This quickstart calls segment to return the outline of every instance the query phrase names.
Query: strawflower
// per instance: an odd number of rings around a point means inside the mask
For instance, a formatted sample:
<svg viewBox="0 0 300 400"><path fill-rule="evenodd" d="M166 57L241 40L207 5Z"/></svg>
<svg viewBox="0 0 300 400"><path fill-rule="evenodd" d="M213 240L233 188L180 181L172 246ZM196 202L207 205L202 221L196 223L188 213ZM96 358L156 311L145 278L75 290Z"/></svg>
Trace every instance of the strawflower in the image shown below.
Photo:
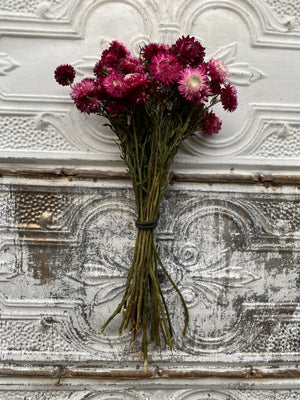
<svg viewBox="0 0 300 400"><path fill-rule="evenodd" d="M221 60L217 59L210 59L207 65L209 73L214 82L223 84L227 82L228 78L228 69L227 67Z"/></svg>
<svg viewBox="0 0 300 400"><path fill-rule="evenodd" d="M56 68L55 73L54 72L55 79L60 85L65 86L70 85L73 83L75 76L75 70L72 65L66 64L62 64Z"/></svg>
<svg viewBox="0 0 300 400"><path fill-rule="evenodd" d="M114 67L118 65L119 65L120 61L131 53L129 51L123 44L118 41L112 41L108 49L103 51L101 59L102 64L109 67Z"/></svg>
<svg viewBox="0 0 300 400"><path fill-rule="evenodd" d="M168 53L169 47L168 45L164 44L152 43L148 43L150 44L145 45L141 51L142 58L146 61L150 62L154 56L155 56L159 53Z"/></svg>
<svg viewBox="0 0 300 400"><path fill-rule="evenodd" d="M170 51L183 65L187 65L194 66L198 65L203 62L205 55L205 50L201 43L193 37L186 36L186 37L183 36L177 40L176 43L171 46Z"/></svg>
<svg viewBox="0 0 300 400"><path fill-rule="evenodd" d="M124 58L120 61L119 68L120 71L125 74L138 72L141 73L145 71L145 67L141 59L131 56L126 56L128 57Z"/></svg>
<svg viewBox="0 0 300 400"><path fill-rule="evenodd" d="M80 82L72 86L71 96L75 103L75 104L80 111L89 114L98 112L101 101L99 98L99 91L98 91L94 80L89 78L85 78Z"/></svg>
<svg viewBox="0 0 300 400"><path fill-rule="evenodd" d="M214 112L209 112L205 119L202 130L203 130L203 132L210 136L213 134L217 134L220 130L222 126L222 121L216 116Z"/></svg>
<svg viewBox="0 0 300 400"><path fill-rule="evenodd" d="M173 55L165 53L159 53L152 58L150 65L150 71L153 77L164 84L169 84L175 82L178 78L181 69L181 65L178 61Z"/></svg>
<svg viewBox="0 0 300 400"><path fill-rule="evenodd" d="M202 102L208 100L208 96L212 93L211 92L207 78L207 77L203 69L199 68L194 68L186 67L181 73L180 78L178 81L178 89L182 96L194 103L200 104Z"/></svg>
<svg viewBox="0 0 300 400"><path fill-rule="evenodd" d="M223 107L226 111L232 112L236 110L238 104L237 99L237 92L236 87L229 83L220 91L221 100Z"/></svg>
<svg viewBox="0 0 300 400"><path fill-rule="evenodd" d="M113 71L103 79L103 86L107 92L107 93L116 98L120 98L124 97L125 91L126 93L127 86L123 76L119 73L117 71Z"/></svg>

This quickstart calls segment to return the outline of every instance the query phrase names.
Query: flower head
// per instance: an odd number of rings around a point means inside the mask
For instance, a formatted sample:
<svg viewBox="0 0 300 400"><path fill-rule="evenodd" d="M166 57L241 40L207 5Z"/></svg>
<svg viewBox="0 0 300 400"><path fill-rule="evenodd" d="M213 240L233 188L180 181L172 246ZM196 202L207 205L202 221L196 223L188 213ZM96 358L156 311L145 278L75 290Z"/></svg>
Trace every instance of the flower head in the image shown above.
<svg viewBox="0 0 300 400"><path fill-rule="evenodd" d="M70 94L75 103L77 107L81 112L85 112L89 114L98 112L101 104L101 100L94 80L89 78L85 78L80 82L74 85L73 85L71 94Z"/></svg>
<svg viewBox="0 0 300 400"><path fill-rule="evenodd" d="M172 83L178 79L181 68L181 66L177 59L173 55L165 53L159 53L152 58L150 65L150 72L156 79L165 84L169 84Z"/></svg>
<svg viewBox="0 0 300 400"><path fill-rule="evenodd" d="M127 74L139 72L140 73L144 72L144 65L141 59L132 56L128 56L124 58L120 61L120 63L119 68L122 73Z"/></svg>
<svg viewBox="0 0 300 400"><path fill-rule="evenodd" d="M112 41L108 49L103 51L101 59L102 64L106 66L113 67L117 66L123 58L130 55L130 53L128 49L121 42L117 41Z"/></svg>
<svg viewBox="0 0 300 400"><path fill-rule="evenodd" d="M203 129L202 127L203 132L210 136L213 134L217 134L220 130L222 125L222 121L212 112L209 112L206 117L204 122Z"/></svg>
<svg viewBox="0 0 300 400"><path fill-rule="evenodd" d="M153 43L149 43L149 44L144 46L141 52L141 54L144 59L145 60L150 62L154 56L155 56L159 53L168 53L169 47L168 45L164 44Z"/></svg>
<svg viewBox="0 0 300 400"><path fill-rule="evenodd" d="M66 64L62 64L56 68L55 73L54 72L55 79L59 84L64 86L69 85L71 85L73 83L75 76L75 70L72 65Z"/></svg>
<svg viewBox="0 0 300 400"><path fill-rule="evenodd" d="M149 87L150 80L149 76L142 73L135 73L131 74L127 74L124 78L125 81L127 86L127 90L126 95L131 102L134 103L143 103L149 96L149 95L147 91L148 85Z"/></svg>
<svg viewBox="0 0 300 400"><path fill-rule="evenodd" d="M125 92L126 92L127 86L123 76L118 72L114 70L112 70L109 75L104 78L102 83L104 87L108 94L116 98L121 98L123 97Z"/></svg>
<svg viewBox="0 0 300 400"><path fill-rule="evenodd" d="M93 71L97 78L98 77L103 77L107 75L108 73L109 68L108 66L104 64L102 60L99 60L95 65Z"/></svg>
<svg viewBox="0 0 300 400"><path fill-rule="evenodd" d="M194 68L186 67L181 73L180 78L178 82L178 90L182 96L196 104L199 104L204 101L208 101L208 97L211 93L211 92L207 78L205 72L200 68Z"/></svg>
<svg viewBox="0 0 300 400"><path fill-rule="evenodd" d="M195 66L203 62L205 54L205 50L201 43L194 38L196 37L191 37L187 36L183 36L180 38L171 46L170 51L183 65L188 65Z"/></svg>
<svg viewBox="0 0 300 400"><path fill-rule="evenodd" d="M124 102L117 100L116 100L111 99L106 102L106 111L110 114L121 114L128 111Z"/></svg>
<svg viewBox="0 0 300 400"><path fill-rule="evenodd" d="M217 83L226 83L228 79L228 69L227 67L221 60L217 59L210 59L207 65L208 69L208 71L213 81Z"/></svg>
<svg viewBox="0 0 300 400"><path fill-rule="evenodd" d="M220 93L221 97L221 100L224 110L231 112L232 112L236 109L238 104L237 99L237 92L236 87L229 83L228 82L223 89L222 88Z"/></svg>

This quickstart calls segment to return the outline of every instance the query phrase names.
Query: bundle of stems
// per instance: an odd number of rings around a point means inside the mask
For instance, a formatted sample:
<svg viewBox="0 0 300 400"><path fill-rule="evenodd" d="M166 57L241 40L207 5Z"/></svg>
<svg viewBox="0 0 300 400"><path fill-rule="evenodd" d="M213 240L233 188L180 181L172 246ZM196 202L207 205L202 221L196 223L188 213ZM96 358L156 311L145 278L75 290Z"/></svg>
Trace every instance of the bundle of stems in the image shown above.
<svg viewBox="0 0 300 400"><path fill-rule="evenodd" d="M170 111L166 103L152 105L148 103L147 109L137 110L129 117L110 118L110 126L119 138L118 144L123 158L128 168L133 186L138 217L138 221L145 222L157 221L159 214L159 209L161 201L170 181L170 167L181 143L185 139L201 125L202 121L199 117L199 107L187 107L186 117L182 119L176 111L174 103ZM119 330L119 334L128 327L132 334L131 344L134 342L137 332L141 330L143 334L141 351L144 362L144 369L147 370L148 364L148 326L150 326L150 339L155 342L157 346L161 347L163 341L171 350L173 346L173 330L170 315L163 292L160 286L158 268L161 268L180 297L185 315L185 324L183 330L183 337L186 333L189 317L188 310L184 299L178 287L168 273L157 251L154 234L154 227L146 229L138 228L135 245L133 260L128 273L125 292L121 301L114 312L102 327L102 332L116 315L123 311L123 317ZM181 107L181 116L185 113Z"/></svg>

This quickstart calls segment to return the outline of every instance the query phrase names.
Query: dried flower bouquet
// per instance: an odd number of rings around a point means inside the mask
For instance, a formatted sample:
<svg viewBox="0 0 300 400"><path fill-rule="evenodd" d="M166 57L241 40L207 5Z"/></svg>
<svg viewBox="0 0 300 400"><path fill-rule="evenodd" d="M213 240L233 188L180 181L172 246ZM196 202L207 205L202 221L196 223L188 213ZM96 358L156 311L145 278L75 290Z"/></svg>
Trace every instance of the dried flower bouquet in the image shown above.
<svg viewBox="0 0 300 400"><path fill-rule="evenodd" d="M55 78L60 85L71 85L71 96L80 111L88 114L93 113L106 117L112 131L116 134L122 158L127 166L134 190L138 218L136 223L137 233L133 259L128 274L124 295L115 311L102 327L102 332L116 315L122 312L122 320L119 331L129 328L132 333L132 344L138 331L142 331L142 353L145 369L148 364L148 344L150 327L150 339L160 346L163 342L172 349L173 330L167 304L160 286L158 268L162 269L181 299L185 314L185 325L183 331L185 336L188 323L188 311L182 294L168 273L156 249L154 233L159 214L160 203L170 181L170 167L181 143L192 134L201 131L208 135L216 134L220 131L222 123L212 110L212 106L220 102L225 110L232 112L237 108L237 89L228 81L228 70L222 61L216 59L204 60L205 50L201 43L193 37L183 36L172 45L149 43L141 49L139 57L134 57L122 43L114 40L95 65L93 78L86 78L74 85L75 69L69 64L60 65L55 72Z"/></svg>

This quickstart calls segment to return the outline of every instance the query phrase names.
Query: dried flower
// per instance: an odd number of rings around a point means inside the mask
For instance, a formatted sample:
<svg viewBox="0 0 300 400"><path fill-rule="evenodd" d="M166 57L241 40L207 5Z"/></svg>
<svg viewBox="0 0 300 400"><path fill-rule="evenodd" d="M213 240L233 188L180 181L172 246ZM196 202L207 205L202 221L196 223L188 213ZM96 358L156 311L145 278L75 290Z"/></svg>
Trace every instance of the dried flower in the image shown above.
<svg viewBox="0 0 300 400"><path fill-rule="evenodd" d="M141 59L139 58L134 57L130 56L126 56L128 57L122 59L120 62L119 69L122 73L126 74L139 72L140 73L144 72L145 71L145 67Z"/></svg>
<svg viewBox="0 0 300 400"><path fill-rule="evenodd" d="M74 85L73 85L71 94L70 94L75 103L77 107L80 111L88 114L92 113L96 113L99 109L99 107L101 102L99 98L99 91L98 91L94 80L89 78L85 78L80 82Z"/></svg>
<svg viewBox="0 0 300 400"><path fill-rule="evenodd" d="M207 65L208 69L208 71L213 81L217 83L221 83L223 84L227 82L228 78L228 69L227 67L221 60L217 59L210 59Z"/></svg>
<svg viewBox="0 0 300 400"><path fill-rule="evenodd" d="M146 90L149 86L150 82L150 80L149 76L142 73L134 73L132 74L127 74L124 78L127 88L126 94L129 99L134 103L141 103L145 101L149 96L149 95Z"/></svg>
<svg viewBox="0 0 300 400"><path fill-rule="evenodd" d="M202 68L194 68L186 67L181 73L180 78L178 82L178 89L182 96L194 103L200 104L202 102L208 100L208 96L212 93L211 92L208 81L205 73Z"/></svg>
<svg viewBox="0 0 300 400"><path fill-rule="evenodd" d="M103 79L103 86L107 92L107 93L116 98L120 98L124 97L125 91L126 93L127 86L123 76L119 73L117 71L113 71Z"/></svg>
<svg viewBox="0 0 300 400"><path fill-rule="evenodd" d="M209 112L206 117L204 122L203 129L202 127L203 132L210 136L213 134L217 134L220 130L222 125L222 121L216 116L214 112Z"/></svg>
<svg viewBox="0 0 300 400"><path fill-rule="evenodd" d="M129 50L123 44L118 41L112 41L108 49L103 51L101 59L102 64L109 67L113 67L118 66L121 60L130 54Z"/></svg>
<svg viewBox="0 0 300 400"><path fill-rule="evenodd" d="M159 53L168 53L169 47L168 45L164 44L153 43L149 43L142 48L141 53L143 59L149 62L151 61L153 57L157 55Z"/></svg>
<svg viewBox="0 0 300 400"><path fill-rule="evenodd" d="M168 85L169 84L175 82L178 78L180 72L181 66L177 59L173 55L165 53L159 53L152 58L150 65L150 71L153 77L157 78L161 82Z"/></svg>
<svg viewBox="0 0 300 400"><path fill-rule="evenodd" d="M55 79L60 85L65 86L70 85L73 83L75 76L75 70L72 65L66 64L62 64L56 68L55 73L54 72Z"/></svg>
<svg viewBox="0 0 300 400"><path fill-rule="evenodd" d="M221 100L223 107L226 111L232 112L236 109L238 104L237 99L237 92L236 87L229 83L221 90L220 96L221 94Z"/></svg>
<svg viewBox="0 0 300 400"><path fill-rule="evenodd" d="M185 37L183 36L176 41L176 43L171 46L170 51L183 65L188 65L195 66L203 62L205 54L205 50L201 43L194 38L196 37L189 37L189 35Z"/></svg>

